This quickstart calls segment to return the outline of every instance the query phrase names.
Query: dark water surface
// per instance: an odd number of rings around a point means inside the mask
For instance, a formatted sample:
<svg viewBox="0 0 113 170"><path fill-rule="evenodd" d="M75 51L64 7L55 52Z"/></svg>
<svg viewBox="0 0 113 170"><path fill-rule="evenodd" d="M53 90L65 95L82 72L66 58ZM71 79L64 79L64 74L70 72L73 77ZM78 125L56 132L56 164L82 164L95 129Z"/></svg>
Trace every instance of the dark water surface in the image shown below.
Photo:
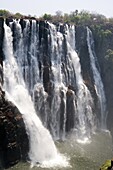
<svg viewBox="0 0 113 170"><path fill-rule="evenodd" d="M57 145L58 150L70 159L69 162L70 166L61 168L57 167L51 168L49 168L33 167L32 170L72 170L99 170L99 167L106 161L104 160L111 159L113 156L113 146L111 137L109 132L99 132L95 134L92 137L90 143L89 141L85 143L82 141L84 143L77 143L75 137L74 139L74 135L70 135L66 141L62 142L56 142L56 147ZM7 170L31 170L30 164L28 163L20 163L15 166Z"/></svg>

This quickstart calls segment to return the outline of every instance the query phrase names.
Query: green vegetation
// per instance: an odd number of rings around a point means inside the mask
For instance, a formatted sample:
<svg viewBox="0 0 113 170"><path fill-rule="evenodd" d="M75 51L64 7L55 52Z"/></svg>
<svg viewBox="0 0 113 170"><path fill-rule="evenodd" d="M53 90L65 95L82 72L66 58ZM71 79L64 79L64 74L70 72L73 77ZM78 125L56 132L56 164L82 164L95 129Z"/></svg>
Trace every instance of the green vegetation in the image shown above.
<svg viewBox="0 0 113 170"><path fill-rule="evenodd" d="M11 18L9 17L20 19L18 18L24 17L26 16L24 16L18 12L14 14L11 12L7 10L0 10L0 17L7 18Z"/></svg>
<svg viewBox="0 0 113 170"><path fill-rule="evenodd" d="M54 15L48 14L46 13L42 16L38 18L35 15L35 17L30 15L26 16L21 14L18 12L15 14L12 13L7 10L0 10L0 17L4 17L5 18L9 17L18 18L35 18L39 20L47 20L53 22L53 23L58 22L68 23L72 24L70 23L77 25L96 25L100 24L99 25L107 23L109 23L109 22L113 24L113 18L107 18L103 15L95 13L91 13L88 11L83 10L79 12L76 8L76 10L72 12L69 13L71 14L65 13L63 15L62 11L56 11L56 14ZM108 32L105 33L108 34Z"/></svg>
<svg viewBox="0 0 113 170"><path fill-rule="evenodd" d="M65 13L63 15L61 11L57 11L55 15L45 14L41 17L38 19L45 19L49 20L48 19L53 22L59 22L68 23L72 24L70 23L77 25L95 25L99 24L108 23L110 21L112 21L113 24L113 19L111 18L109 19L104 16L104 15L93 13L89 13L91 12L83 10L79 12L77 11L79 10L76 10L74 11L69 14Z"/></svg>
<svg viewBox="0 0 113 170"><path fill-rule="evenodd" d="M11 15L11 13L9 11L5 10L0 10L0 17L4 17L4 18L12 16Z"/></svg>
<svg viewBox="0 0 113 170"><path fill-rule="evenodd" d="M112 34L113 33L109 30L107 29L105 30L101 30L101 32L102 36L107 37L111 36Z"/></svg>
<svg viewBox="0 0 113 170"><path fill-rule="evenodd" d="M100 38L104 38L102 37L106 38L109 38L113 35L113 31L109 26L109 23L104 23L102 24L92 25L92 27L95 31L99 39ZM113 26L113 23L110 23L111 26ZM104 27L105 24L108 25L106 28L106 26Z"/></svg>
<svg viewBox="0 0 113 170"><path fill-rule="evenodd" d="M0 17L6 18L11 17L17 18L21 18L23 15L19 13L14 14L10 12L7 10L0 10Z"/></svg>
<svg viewBox="0 0 113 170"><path fill-rule="evenodd" d="M111 160L106 160L106 162L101 166L100 170L107 170L109 169L107 168L112 169L108 167L111 167Z"/></svg>
<svg viewBox="0 0 113 170"><path fill-rule="evenodd" d="M106 60L112 62L113 64L113 50L109 49L108 49L106 53L107 53L105 57Z"/></svg>
<svg viewBox="0 0 113 170"><path fill-rule="evenodd" d="M13 17L17 18L21 18L23 15L19 13L17 13L13 15L15 16Z"/></svg>
<svg viewBox="0 0 113 170"><path fill-rule="evenodd" d="M49 14L44 14L43 16L44 20L52 21L50 20L52 20L52 16Z"/></svg>

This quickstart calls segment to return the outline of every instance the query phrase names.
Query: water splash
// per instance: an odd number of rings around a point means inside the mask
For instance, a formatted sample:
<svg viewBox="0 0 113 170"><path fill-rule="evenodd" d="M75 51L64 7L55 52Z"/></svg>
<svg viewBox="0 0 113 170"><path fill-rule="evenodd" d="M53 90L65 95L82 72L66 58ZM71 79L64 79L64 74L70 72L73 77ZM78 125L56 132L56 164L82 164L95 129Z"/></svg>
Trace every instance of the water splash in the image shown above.
<svg viewBox="0 0 113 170"><path fill-rule="evenodd" d="M52 133L53 137L56 139L60 139L64 140L65 139L66 129L65 131L66 119L66 98L67 88L65 85L65 79L63 82L63 76L61 67L62 65L62 59L63 51L62 47L63 43L63 35L61 32L57 31L56 26L50 23L48 23L49 25L50 34L48 38L50 41L50 47L49 45L50 50L51 66L51 79L54 87L53 88L53 94L54 94L52 98L51 105L51 110L50 114L51 114L50 126ZM61 106L63 103L63 113L61 110ZM62 119L61 117L62 114Z"/></svg>

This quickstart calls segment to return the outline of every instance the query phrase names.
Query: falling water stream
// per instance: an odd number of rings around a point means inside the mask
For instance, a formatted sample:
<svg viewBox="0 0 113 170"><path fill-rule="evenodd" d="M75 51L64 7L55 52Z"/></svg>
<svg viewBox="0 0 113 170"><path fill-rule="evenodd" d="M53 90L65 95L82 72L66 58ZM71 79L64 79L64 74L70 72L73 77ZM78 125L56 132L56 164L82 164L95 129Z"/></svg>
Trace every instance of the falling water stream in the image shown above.
<svg viewBox="0 0 113 170"><path fill-rule="evenodd" d="M29 94L26 88L24 81L22 77L22 74L18 65L14 57L12 43L12 35L11 28L9 27L4 23L5 34L4 41L4 52L5 56L4 67L4 88L7 94L9 100L12 100L18 108L22 114L26 127L26 128L29 138L30 143L29 158L33 167L35 164L39 163L45 166L51 166L59 164L59 166L65 163L64 167L65 166L67 165L66 161L58 154L57 150L51 136L49 132L42 124L40 120L36 114L34 108L33 103Z"/></svg>
<svg viewBox="0 0 113 170"><path fill-rule="evenodd" d="M101 75L99 71L99 67L98 64L97 59L94 48L94 43L93 36L91 31L87 26L87 41L89 53L91 66L92 68L94 80L96 91L98 97L100 110L101 118L101 122L100 120L101 126L102 129L106 129L106 120L107 116L106 103L106 99L104 90L104 86L102 80Z"/></svg>
<svg viewBox="0 0 113 170"><path fill-rule="evenodd" d="M90 134L88 134L88 130L87 121L90 122L92 128L93 127L94 127L92 107L93 105L93 100L89 90L88 89L84 83L81 72L81 67L80 63L79 58L75 50L75 30L73 25L70 30L67 26L67 37L66 35L67 43L68 55L71 65L72 65L74 70L73 70L76 76L76 80L77 96L77 111L79 123L77 128L78 132L78 138L79 142L83 142L84 139L86 141Z"/></svg>

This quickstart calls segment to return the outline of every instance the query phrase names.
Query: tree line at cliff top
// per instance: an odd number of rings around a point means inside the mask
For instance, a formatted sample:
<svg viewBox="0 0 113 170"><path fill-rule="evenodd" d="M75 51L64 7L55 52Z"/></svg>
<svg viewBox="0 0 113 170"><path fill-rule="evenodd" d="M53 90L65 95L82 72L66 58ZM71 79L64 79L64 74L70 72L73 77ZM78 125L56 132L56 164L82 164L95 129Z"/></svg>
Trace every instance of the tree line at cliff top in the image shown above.
<svg viewBox="0 0 113 170"><path fill-rule="evenodd" d="M13 13L7 10L0 10L0 17L7 18L13 18L17 19L22 18L34 19L41 20L46 20L50 22L56 23L57 22L67 23L71 24L72 22L72 24L83 25L98 24L111 23L113 24L113 18L106 18L104 15L96 13L92 13L88 11L84 10L80 11L80 12L77 10L74 11L69 13L70 14L66 13L63 14L62 11L56 11L55 15L48 14L46 13L40 17L33 16L29 15L26 16L17 12L18 13L13 14Z"/></svg>

